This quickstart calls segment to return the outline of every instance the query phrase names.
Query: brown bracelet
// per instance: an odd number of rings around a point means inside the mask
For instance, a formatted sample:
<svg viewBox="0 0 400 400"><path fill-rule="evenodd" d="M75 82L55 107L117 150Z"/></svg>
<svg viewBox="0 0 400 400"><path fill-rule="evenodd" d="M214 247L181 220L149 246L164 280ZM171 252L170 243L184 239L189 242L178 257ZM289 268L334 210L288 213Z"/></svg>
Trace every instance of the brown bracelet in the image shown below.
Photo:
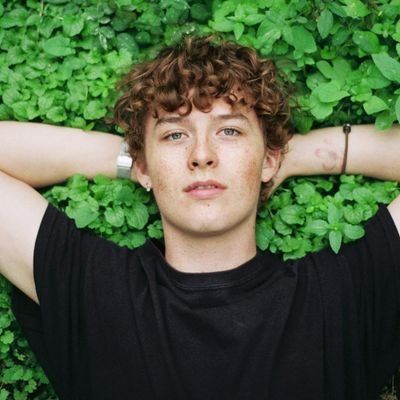
<svg viewBox="0 0 400 400"><path fill-rule="evenodd" d="M343 161L342 165L341 174L344 174L346 170L347 161L348 149L348 137L351 131L351 126L349 123L345 123L342 128L343 132L345 135L345 145Z"/></svg>

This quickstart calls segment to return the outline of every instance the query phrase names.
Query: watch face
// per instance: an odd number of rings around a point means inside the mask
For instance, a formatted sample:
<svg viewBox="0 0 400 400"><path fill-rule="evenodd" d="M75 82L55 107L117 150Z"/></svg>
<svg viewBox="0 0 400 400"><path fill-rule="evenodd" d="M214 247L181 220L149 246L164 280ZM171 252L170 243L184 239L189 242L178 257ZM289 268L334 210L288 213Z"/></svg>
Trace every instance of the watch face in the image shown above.
<svg viewBox="0 0 400 400"><path fill-rule="evenodd" d="M119 155L117 161L117 167L128 168L129 170L132 166L133 162L132 158L128 155Z"/></svg>

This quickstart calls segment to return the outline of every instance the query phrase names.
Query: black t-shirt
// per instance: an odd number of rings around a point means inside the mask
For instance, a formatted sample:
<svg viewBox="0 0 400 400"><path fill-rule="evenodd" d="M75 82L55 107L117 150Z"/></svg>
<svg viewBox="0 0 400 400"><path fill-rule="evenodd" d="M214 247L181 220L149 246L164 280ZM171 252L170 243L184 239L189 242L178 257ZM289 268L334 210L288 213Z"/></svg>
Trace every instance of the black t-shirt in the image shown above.
<svg viewBox="0 0 400 400"><path fill-rule="evenodd" d="M283 262L279 256L259 251L253 259L232 270L212 273L183 273L172 268L165 260L159 247L151 241L134 251L121 247L84 229L77 229L73 221L50 204L44 215L35 245L34 273L40 308L16 289L13 298L14 312L39 360L61 399L138 399L299 400L360 400L375 399L400 362L399 288L400 239L387 207L382 206L375 217L366 225L366 236L358 241L344 246L338 256L327 249L295 261Z"/></svg>

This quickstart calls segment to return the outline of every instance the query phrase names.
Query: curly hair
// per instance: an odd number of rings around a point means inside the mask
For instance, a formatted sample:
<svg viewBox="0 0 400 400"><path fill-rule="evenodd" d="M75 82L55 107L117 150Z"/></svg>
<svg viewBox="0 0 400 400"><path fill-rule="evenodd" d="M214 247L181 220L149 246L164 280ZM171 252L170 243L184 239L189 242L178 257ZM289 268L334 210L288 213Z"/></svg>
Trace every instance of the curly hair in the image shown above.
<svg viewBox="0 0 400 400"><path fill-rule="evenodd" d="M276 68L271 60L259 58L255 50L229 41L225 41L215 35L204 37L187 36L179 45L162 49L155 59L135 65L119 84L119 89L123 90L122 96L117 100L112 121L124 130L130 153L134 160L144 154L144 136L146 115L151 111L154 118L158 118L157 108L171 113L183 107L184 111L180 115L189 115L193 105L204 113L210 110L214 99L221 98L234 108L237 104L248 105L254 109L258 117L263 133L266 149L278 150L283 154L291 135L290 122L290 111L288 103L288 95L279 79ZM262 185L260 193L259 204L268 198L273 180ZM240 87L245 96L239 99L233 92L234 87ZM190 89L193 94L189 99L188 95ZM250 102L244 98L250 98Z"/></svg>

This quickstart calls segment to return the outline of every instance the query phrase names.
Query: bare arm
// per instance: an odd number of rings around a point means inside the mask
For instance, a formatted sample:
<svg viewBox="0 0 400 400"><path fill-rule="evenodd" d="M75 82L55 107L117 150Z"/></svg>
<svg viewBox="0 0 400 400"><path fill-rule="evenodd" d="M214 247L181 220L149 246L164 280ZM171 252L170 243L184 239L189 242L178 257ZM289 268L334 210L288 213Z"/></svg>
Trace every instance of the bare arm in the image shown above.
<svg viewBox="0 0 400 400"><path fill-rule="evenodd" d="M86 132L82 130L36 123L6 122L0 122L0 170L17 179L24 182L33 187L38 188L58 183L77 173L81 173L91 180L96 174L102 174L111 178L116 178L116 162L122 138L118 136L99 132ZM135 180L134 169L132 169L132 180Z"/></svg>
<svg viewBox="0 0 400 400"><path fill-rule="evenodd" d="M377 131L373 125L359 125L353 126L349 138L348 154L346 172L348 174L360 174L379 179L400 181L400 126L395 126L386 131ZM289 144L289 150L284 159L281 170L278 172L275 185L277 185L289 176L304 175L339 174L343 161L345 142L345 136L340 126L315 130L305 135L294 135ZM396 198L389 206L389 210L400 233L400 198Z"/></svg>
<svg viewBox="0 0 400 400"><path fill-rule="evenodd" d="M116 161L122 139L118 136L96 132L86 132L76 129L64 128L41 124L9 122L0 122L0 273L37 303L39 302L34 282L33 271L33 260L35 243L41 221L48 203L33 187L37 188L61 182L76 173L82 173L89 179L100 173L111 178L116 177Z"/></svg>
<svg viewBox="0 0 400 400"><path fill-rule="evenodd" d="M352 130L349 136L348 156L346 174L360 174L384 180L395 180L400 181L400 129L397 125L386 131L377 131L373 125L352 126ZM282 178L296 175L339 174L343 161L345 142L345 136L340 126L315 130L305 135L296 134L289 143L289 150L282 164Z"/></svg>

